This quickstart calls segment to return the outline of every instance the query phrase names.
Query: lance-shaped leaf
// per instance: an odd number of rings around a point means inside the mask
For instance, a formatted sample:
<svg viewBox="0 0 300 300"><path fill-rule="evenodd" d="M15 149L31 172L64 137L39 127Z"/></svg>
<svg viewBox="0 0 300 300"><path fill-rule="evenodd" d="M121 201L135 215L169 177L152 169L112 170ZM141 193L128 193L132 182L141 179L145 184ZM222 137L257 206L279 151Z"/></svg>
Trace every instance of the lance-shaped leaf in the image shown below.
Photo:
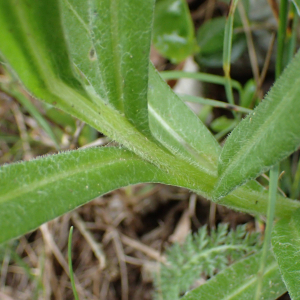
<svg viewBox="0 0 300 300"><path fill-rule="evenodd" d="M38 227L43 223L61 215L103 194L123 186L144 182L170 182L171 177L154 166L141 159L127 149L106 147L107 148L92 148L84 150L71 151L36 159L31 161L2 166L0 170L0 243L23 234Z"/></svg>
<svg viewBox="0 0 300 300"><path fill-rule="evenodd" d="M255 295L258 277L257 273L259 269L261 252L258 253L235 263L209 280L204 284L197 288L187 293L181 300L196 300L200 299L221 300L231 300L254 299ZM278 266L271 252L266 263L265 271L263 277L262 290L260 300L275 300L286 291L285 285L282 281Z"/></svg>
<svg viewBox="0 0 300 300"><path fill-rule="evenodd" d="M119 0L93 0L89 1L67 0L62 0L64 26L66 30L72 59L89 83L91 89L107 102L111 104L122 113L142 132L148 132L147 99L149 57L151 36L151 29L154 4L154 0L146 1L133 0L129 1Z"/></svg>
<svg viewBox="0 0 300 300"><path fill-rule="evenodd" d="M65 39L65 33L62 27L60 6L58 0L48 1L38 1L33 4L28 0L22 0L10 1L0 0L0 55L2 60L19 78L28 91L36 97L59 108L83 121L142 156L152 161L158 161L157 157L165 155L160 148L152 143L141 133L142 129L137 125L138 129L122 114L113 107L100 99L100 90L92 92L93 86L86 89L82 87L87 82L86 78L78 68L76 73L70 61L69 52ZM133 62L127 63L129 59L122 61L122 73L128 67L128 74L136 68L137 73L142 82L138 83L134 74L130 79L136 87L147 89L147 80L143 74L147 73L148 59L145 71L142 62L140 66L134 66ZM70 43L71 53L77 46L80 55L87 55L91 52L82 52L80 46L86 44L84 39L76 30L85 24L74 24L65 20L64 25L70 29L68 39L74 38L74 44ZM100 77L98 73L87 78L95 85L99 76L99 85L103 84ZM146 116L132 103L137 118ZM132 24L127 23L127 34L134 33L135 27L129 28ZM144 13L148 13L148 10L141 12L138 4L134 11L140 11L140 19ZM122 2L121 7L126 3L131 7L132 1L127 0ZM146 148L151 152L151 157L144 155ZM142 54L144 61L147 54L142 46ZM149 27L140 30L145 30L145 35L149 35ZM108 1L99 1L97 5L104 5ZM144 107L146 98L145 92L140 91L144 98ZM85 61L76 61L82 67ZM87 1L80 1L84 7ZM136 101L134 94L130 101ZM102 24L97 24L99 32ZM109 24L103 25L106 31ZM72 53L72 59L77 57ZM133 89L130 83L124 90L129 86ZM144 69L139 73L139 68ZM127 45L123 50L131 46ZM148 16L144 18L149 21ZM87 61L87 70L89 65Z"/></svg>
<svg viewBox="0 0 300 300"><path fill-rule="evenodd" d="M149 111L149 122L152 135L174 154L184 159L188 162L199 167L209 173L214 174L216 170L217 159L220 151L220 146L205 125L201 121L186 105L175 93L171 92L170 88L162 79L151 64L149 75L148 109Z"/></svg>
<svg viewBox="0 0 300 300"><path fill-rule="evenodd" d="M300 120L299 116L300 110L300 51L291 62L260 105L237 126L228 138L221 153L219 161L219 179L215 187L214 196L216 199L224 196L238 186L249 180L254 178L266 171L273 165L283 159L296 150L300 143Z"/></svg>
<svg viewBox="0 0 300 300"><path fill-rule="evenodd" d="M273 233L272 240L273 250L279 266L282 275L290 296L294 300L300 299L300 252L299 253L300 245L300 211L298 208L295 212L290 220L284 219L281 220L275 225Z"/></svg>
<svg viewBox="0 0 300 300"><path fill-rule="evenodd" d="M0 0L0 37L1 41L0 48L0 53L1 59L18 77L27 90L36 97L62 109L101 130L98 120L100 110L95 106L82 87L80 83L74 76L74 72L71 66L68 54L68 50L64 38L64 33L62 29L58 1L39 1L32 4L29 0L11 2L11 1Z"/></svg>

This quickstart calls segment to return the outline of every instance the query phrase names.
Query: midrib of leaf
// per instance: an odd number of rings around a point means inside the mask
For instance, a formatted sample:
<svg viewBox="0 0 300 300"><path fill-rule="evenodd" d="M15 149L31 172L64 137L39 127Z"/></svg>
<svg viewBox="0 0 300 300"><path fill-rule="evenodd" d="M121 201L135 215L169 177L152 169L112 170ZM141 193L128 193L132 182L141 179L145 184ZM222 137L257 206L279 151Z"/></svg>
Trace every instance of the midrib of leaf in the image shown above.
<svg viewBox="0 0 300 300"><path fill-rule="evenodd" d="M38 181L34 183L28 184L24 187L8 191L7 195L0 195L0 204L7 202L12 198L19 197L32 191L54 182L76 175L80 173L87 172L91 172L97 169L101 169L103 167L108 167L116 163L120 163L120 156L116 157L118 158L113 159L109 159L109 161L102 161L95 165L95 161L91 162L93 163L80 164L80 166L75 165L73 168L70 168L66 171L58 173L59 174L52 175L42 180L38 180ZM122 158L127 161L138 161L141 159L132 157L130 158Z"/></svg>
<svg viewBox="0 0 300 300"><path fill-rule="evenodd" d="M87 25L83 20L81 17L70 2L68 0L64 0L64 1L68 6L70 10L71 10L74 15L79 21L83 26L87 32L90 37L92 38L90 33L90 29Z"/></svg>
<svg viewBox="0 0 300 300"><path fill-rule="evenodd" d="M199 164L195 165L200 168L200 169L213 176L217 176L216 172L212 172L215 168L215 166L207 160L205 160L202 156L198 154L196 149L195 149L186 141L185 141L183 137L178 134L177 133L166 121L166 120L161 117L157 111L152 107L150 103L148 103L148 113L152 115L157 121L163 127L171 134L174 139L184 147L187 151L187 152L191 154Z"/></svg>
<svg viewBox="0 0 300 300"><path fill-rule="evenodd" d="M284 115L284 108L288 106L294 99L288 94L298 94L300 91L299 85L300 85L300 80L299 78L295 81L299 84L294 84L298 89L295 91L289 91L285 97L279 103L273 111L274 112L266 117L265 121L253 135L248 140L243 147L239 149L239 154L234 156L234 159L230 163L229 167L226 168L225 172L222 173L218 181L221 182L224 177L227 177L227 174L231 172L231 170L236 168L236 166L240 160L244 157L246 157L258 141L260 141L269 133L267 129L268 129L270 123L274 122L274 120L278 119L282 115ZM252 115L255 114L255 109ZM246 118L251 118L250 116ZM270 101L272 100L267 100Z"/></svg>
<svg viewBox="0 0 300 300"><path fill-rule="evenodd" d="M228 300L232 299L232 298L237 296L257 281L257 275L256 275L252 277L254 278L249 279L245 284L241 285L232 293L224 298L221 299L223 300ZM266 275L271 272L277 269L277 264L278 263L274 262L268 266L265 270L264 275Z"/></svg>

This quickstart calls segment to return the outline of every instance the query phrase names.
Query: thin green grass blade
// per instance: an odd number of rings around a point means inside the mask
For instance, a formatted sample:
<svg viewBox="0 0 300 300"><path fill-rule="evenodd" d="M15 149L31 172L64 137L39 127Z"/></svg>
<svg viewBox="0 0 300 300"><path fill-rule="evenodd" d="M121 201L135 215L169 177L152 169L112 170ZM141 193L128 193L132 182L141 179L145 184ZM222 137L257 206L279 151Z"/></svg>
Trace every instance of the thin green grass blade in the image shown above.
<svg viewBox="0 0 300 300"><path fill-rule="evenodd" d="M268 254L270 250L271 237L275 212L276 201L277 197L277 193L279 170L279 166L277 163L270 171L270 180L269 195L269 199L267 215L267 226L266 226L264 242L261 256L260 267L258 271L258 280L257 287L255 295L255 300L259 300L261 297L262 288L263 276L265 270Z"/></svg>
<svg viewBox="0 0 300 300"><path fill-rule="evenodd" d="M187 78L195 79L203 82L224 85L225 87L226 83L226 79L222 76L211 74L199 72L195 73L194 72L176 71L164 71L159 73L164 80ZM237 81L230 79L231 85L234 88L238 91L241 96L242 93L242 88L241 84Z"/></svg>
<svg viewBox="0 0 300 300"><path fill-rule="evenodd" d="M281 220L275 225L272 238L272 242L274 254L278 263L284 282L287 288L290 295L291 299L296 300L300 300L300 291L299 287L300 279L300 251L299 253L300 245L300 211L298 208L295 212L290 220L284 219Z"/></svg>
<svg viewBox="0 0 300 300"><path fill-rule="evenodd" d="M263 102L236 127L228 138L220 156L219 163L219 179L214 192L214 198L216 199L226 195L238 186L251 179L255 178L286 157L298 148L300 144L300 117L299 119L300 105L299 99L300 91L300 51L298 53L282 74L265 98Z"/></svg>
<svg viewBox="0 0 300 300"><path fill-rule="evenodd" d="M277 47L277 55L276 60L275 71L276 79L280 76L282 72L285 65L284 64L284 57L286 50L285 48L286 46L285 42L286 38L286 34L288 15L288 9L289 5L288 1L280 1L279 14L278 35L277 40L278 38Z"/></svg>
<svg viewBox="0 0 300 300"><path fill-rule="evenodd" d="M204 284L197 288L187 293L181 300L197 300L201 299L220 300L229 300L254 299L256 285L258 279L257 272L259 268L261 252L258 253L235 263L209 280ZM271 252L267 259L265 271L262 280L262 291L260 300L275 300L286 291L286 289L282 281L278 266Z"/></svg>
<svg viewBox="0 0 300 300"><path fill-rule="evenodd" d="M108 148L95 148L66 152L25 162L1 166L0 171L0 226L1 230L0 237L0 243L24 234L38 227L43 223L63 214L93 199L117 188L142 182L170 182L171 176L161 171L151 164L146 162L127 150L120 148Z"/></svg>
<svg viewBox="0 0 300 300"><path fill-rule="evenodd" d="M68 242L68 262L70 275L70 279L72 287L72 289L75 300L79 300L79 297L76 288L74 277L72 262L72 242L73 226L70 227Z"/></svg>
<svg viewBox="0 0 300 300"><path fill-rule="evenodd" d="M221 101L210 99L205 98L201 97L198 97L190 95L186 95L180 94L179 96L183 101L196 103L213 106L213 107L217 107L224 108L230 110L246 113L251 113L253 109L249 109L241 106L233 105Z"/></svg>
<svg viewBox="0 0 300 300"><path fill-rule="evenodd" d="M234 13L236 9L238 1L239 0L234 0L230 2L230 8L227 17L225 27L223 49L223 67L225 78L225 88L227 99L230 104L234 104L234 100L233 95L231 82L230 77L230 69L232 46L233 29Z"/></svg>
<svg viewBox="0 0 300 300"><path fill-rule="evenodd" d="M30 101L30 100L23 95L20 91L18 91L16 87L12 87L8 88L3 86L5 85L1 85L1 88L7 92L9 94L15 97L18 102L24 106L24 107L28 112L37 122L45 132L46 132L53 142L57 150L61 149L60 148L57 137L55 135L51 128L51 127L45 119L36 108Z"/></svg>
<svg viewBox="0 0 300 300"><path fill-rule="evenodd" d="M297 10L298 15L300 15L300 0L292 0Z"/></svg>

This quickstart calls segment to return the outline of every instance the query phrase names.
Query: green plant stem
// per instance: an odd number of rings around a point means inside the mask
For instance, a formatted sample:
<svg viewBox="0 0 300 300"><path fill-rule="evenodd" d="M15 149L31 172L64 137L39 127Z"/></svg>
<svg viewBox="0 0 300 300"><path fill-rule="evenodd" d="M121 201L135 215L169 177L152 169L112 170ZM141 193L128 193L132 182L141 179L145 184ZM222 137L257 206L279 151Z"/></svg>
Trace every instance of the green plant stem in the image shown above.
<svg viewBox="0 0 300 300"><path fill-rule="evenodd" d="M73 292L75 300L79 300L78 294L76 288L73 271L72 264L72 242L73 226L70 227L68 242L68 260L69 266L70 278Z"/></svg>
<svg viewBox="0 0 300 300"><path fill-rule="evenodd" d="M187 78L195 79L203 82L217 84L226 86L226 79L222 76L215 75L206 73L197 72L197 73L193 72L177 71L164 71L159 73L164 80L170 80L174 79ZM237 90L240 96L241 96L242 92L242 87L240 83L238 81L230 79L231 86Z"/></svg>
<svg viewBox="0 0 300 300"><path fill-rule="evenodd" d="M288 12L288 6L289 2L285 0L281 0L280 3L279 15L278 32L277 53L275 71L276 80L279 77L283 69L284 48L285 44L286 29Z"/></svg>
<svg viewBox="0 0 300 300"><path fill-rule="evenodd" d="M270 171L270 177L269 196L269 200L267 216L267 222L263 247L261 258L260 267L258 273L258 281L256 293L255 300L259 300L261 294L263 277L267 258L270 247L271 237L273 227L273 223L275 214L275 210L277 194L277 187L279 172L279 166L277 163Z"/></svg>
<svg viewBox="0 0 300 300"><path fill-rule="evenodd" d="M296 50L297 34L297 27L299 18L294 4L291 1L289 16L289 18L292 22L292 26L287 34L287 64L290 62L294 55Z"/></svg>
<svg viewBox="0 0 300 300"><path fill-rule="evenodd" d="M223 108L239 112L246 113L250 113L254 110L240 106L229 104L221 101L194 96L190 95L186 95L180 94L179 97L184 101L190 102L203 104L206 105L210 105L210 106Z"/></svg>
<svg viewBox="0 0 300 300"><path fill-rule="evenodd" d="M225 26L224 40L223 47L224 51L223 52L223 67L225 78L225 88L228 101L230 104L234 104L234 100L233 96L232 87L230 76L230 67L231 57L232 43L233 29L234 13L236 9L238 1L239 0L233 0L231 3Z"/></svg>

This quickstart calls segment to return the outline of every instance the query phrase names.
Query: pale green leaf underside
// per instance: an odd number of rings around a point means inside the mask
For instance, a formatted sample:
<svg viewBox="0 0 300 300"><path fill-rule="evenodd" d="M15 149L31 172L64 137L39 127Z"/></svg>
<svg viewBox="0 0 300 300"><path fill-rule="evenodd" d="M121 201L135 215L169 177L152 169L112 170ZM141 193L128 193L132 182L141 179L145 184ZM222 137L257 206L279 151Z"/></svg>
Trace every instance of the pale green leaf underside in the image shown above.
<svg viewBox="0 0 300 300"><path fill-rule="evenodd" d="M283 159L296 150L300 143L300 120L299 116L300 110L300 51L291 62L260 105L239 124L228 138L221 153L219 160L219 179L214 192L214 198L219 198L224 196L238 186L266 171L273 165Z"/></svg>
<svg viewBox="0 0 300 300"><path fill-rule="evenodd" d="M161 171L153 165L144 161L126 149L106 147L108 148L95 148L66 152L26 162L2 166L0 170L0 226L1 230L0 237L0 243L23 234L38 227L43 223L63 214L103 194L121 187L142 182L169 182L170 176Z"/></svg>
<svg viewBox="0 0 300 300"><path fill-rule="evenodd" d="M174 154L184 159L189 163L193 164L211 174L216 175L216 169L217 161L220 151L220 146L207 128L200 120L170 88L162 79L152 65L150 65L148 101L149 119L150 128L153 136Z"/></svg>
<svg viewBox="0 0 300 300"><path fill-rule="evenodd" d="M183 297L180 299L185 300L197 300L201 299L218 300L229 300L254 299L258 278L257 273L259 268L261 252L258 253L235 263L215 276L203 285L189 292ZM261 296L260 300L275 300L286 291L284 284L282 281L278 266L271 253L267 260L265 271L263 278L263 283Z"/></svg>
<svg viewBox="0 0 300 300"><path fill-rule="evenodd" d="M282 276L290 295L293 300L297 300L300 299L300 233L300 210L298 209L293 215L290 221L283 219L276 224L274 228L272 239L273 250L279 266Z"/></svg>

